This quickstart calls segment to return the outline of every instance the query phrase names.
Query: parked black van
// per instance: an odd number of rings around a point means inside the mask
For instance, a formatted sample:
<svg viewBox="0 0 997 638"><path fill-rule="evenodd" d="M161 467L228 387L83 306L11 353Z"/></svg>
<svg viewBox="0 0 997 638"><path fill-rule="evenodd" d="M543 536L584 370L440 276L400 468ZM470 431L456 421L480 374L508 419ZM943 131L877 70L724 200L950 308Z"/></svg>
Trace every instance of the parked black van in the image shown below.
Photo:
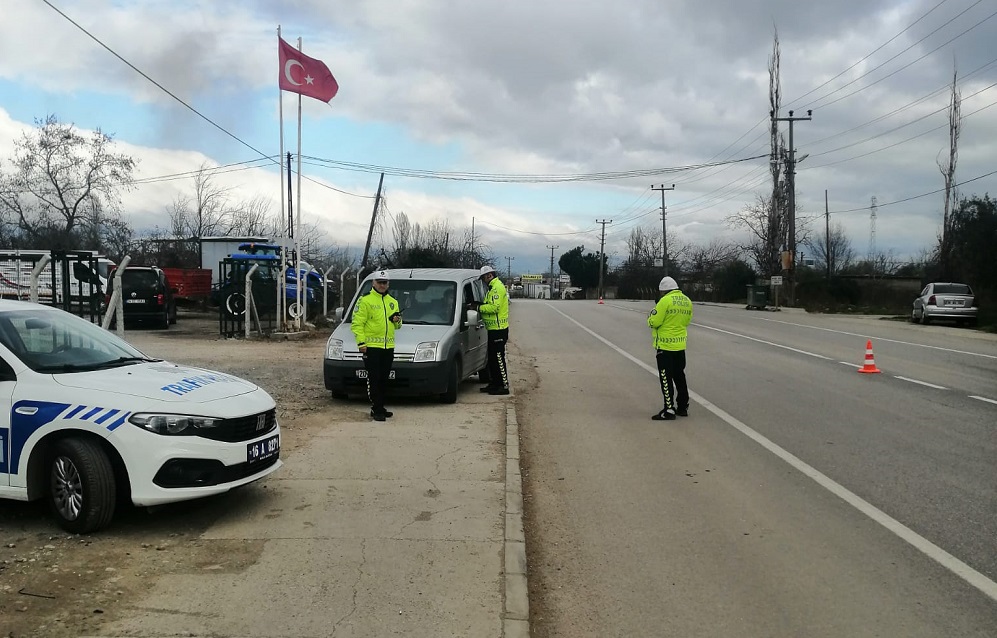
<svg viewBox="0 0 997 638"><path fill-rule="evenodd" d="M158 327L166 328L177 322L177 310L174 296L177 290L171 286L165 274L160 268L153 266L127 266L121 274L124 317L126 321L142 320L155 322ZM117 269L113 269L108 280L107 303L109 303L113 293Z"/></svg>

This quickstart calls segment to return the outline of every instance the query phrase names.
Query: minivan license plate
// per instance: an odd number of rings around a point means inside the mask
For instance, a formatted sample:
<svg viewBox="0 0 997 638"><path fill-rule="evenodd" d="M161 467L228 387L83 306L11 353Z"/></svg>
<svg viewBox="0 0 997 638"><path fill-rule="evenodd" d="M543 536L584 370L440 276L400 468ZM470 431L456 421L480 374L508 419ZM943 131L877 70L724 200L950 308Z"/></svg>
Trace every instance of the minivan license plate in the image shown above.
<svg viewBox="0 0 997 638"><path fill-rule="evenodd" d="M247 462L251 464L265 460L279 455L279 433L262 440L247 444Z"/></svg>
<svg viewBox="0 0 997 638"><path fill-rule="evenodd" d="M361 379L365 379L369 376L366 369L357 369L356 372L356 377ZM389 370L388 379L395 379L395 370Z"/></svg>

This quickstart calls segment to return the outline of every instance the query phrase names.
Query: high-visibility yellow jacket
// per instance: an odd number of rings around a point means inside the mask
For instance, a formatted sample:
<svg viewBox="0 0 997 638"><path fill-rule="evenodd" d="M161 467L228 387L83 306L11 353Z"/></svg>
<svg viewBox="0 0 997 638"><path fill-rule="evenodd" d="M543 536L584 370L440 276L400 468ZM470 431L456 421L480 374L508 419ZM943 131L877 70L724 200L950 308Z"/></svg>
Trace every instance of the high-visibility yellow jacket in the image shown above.
<svg viewBox="0 0 997 638"><path fill-rule="evenodd" d="M687 335L687 327L692 320L693 308L690 299L679 290L675 290L663 295L649 315L647 322L652 331L655 350L679 351L686 349Z"/></svg>
<svg viewBox="0 0 997 638"><path fill-rule="evenodd" d="M356 337L357 345L372 348L393 349L395 344L394 339L395 323L389 318L400 310L397 301L387 293L382 295L372 288L371 291L359 299L352 318L351 329Z"/></svg>
<svg viewBox="0 0 997 638"><path fill-rule="evenodd" d="M500 330L509 328L509 300L506 288L496 276L488 285L484 301L479 308L482 320L487 330Z"/></svg>

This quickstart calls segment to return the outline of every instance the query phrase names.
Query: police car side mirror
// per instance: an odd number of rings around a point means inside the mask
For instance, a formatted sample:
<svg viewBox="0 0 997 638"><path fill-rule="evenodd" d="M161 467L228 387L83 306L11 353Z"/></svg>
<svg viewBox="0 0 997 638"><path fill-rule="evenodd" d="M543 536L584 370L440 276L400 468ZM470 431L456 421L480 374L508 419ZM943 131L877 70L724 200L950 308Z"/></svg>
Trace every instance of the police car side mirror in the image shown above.
<svg viewBox="0 0 997 638"><path fill-rule="evenodd" d="M337 307L335 310L335 316L337 321L341 322L343 319L345 313L344 311L344 307Z"/></svg>

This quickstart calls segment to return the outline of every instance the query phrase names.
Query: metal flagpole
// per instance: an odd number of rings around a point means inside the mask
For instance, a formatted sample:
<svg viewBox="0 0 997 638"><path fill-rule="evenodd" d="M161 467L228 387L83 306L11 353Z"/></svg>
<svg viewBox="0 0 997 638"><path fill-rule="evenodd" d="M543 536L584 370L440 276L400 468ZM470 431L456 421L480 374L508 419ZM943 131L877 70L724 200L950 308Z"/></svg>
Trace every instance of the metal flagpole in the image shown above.
<svg viewBox="0 0 997 638"><path fill-rule="evenodd" d="M287 210L284 192L285 188L284 173L284 140L283 117L283 92L280 88L280 83L278 83L279 106L280 148L278 163L281 183L280 187L281 195L281 219L285 218ZM286 319L286 305L285 278L278 273L277 286L278 306L280 310L280 325L282 329L286 329L285 323ZM286 259L288 246L286 231L281 238L282 254L282 259ZM278 24L277 31L279 49L281 41L281 28ZM285 69L280 69L280 73L284 73Z"/></svg>
<svg viewBox="0 0 997 638"><path fill-rule="evenodd" d="M301 218L302 214L301 185L301 154L302 140L301 136L302 120L302 96L299 92L298 97L298 148L297 171L297 205L298 213L295 222L295 256L293 265L296 283L296 299L298 306L298 316L296 320L296 327L299 332L302 328L302 320L304 316L303 295L303 283L301 279L299 263L301 259L300 245L301 239ZM298 37L298 50L302 52L302 39Z"/></svg>

